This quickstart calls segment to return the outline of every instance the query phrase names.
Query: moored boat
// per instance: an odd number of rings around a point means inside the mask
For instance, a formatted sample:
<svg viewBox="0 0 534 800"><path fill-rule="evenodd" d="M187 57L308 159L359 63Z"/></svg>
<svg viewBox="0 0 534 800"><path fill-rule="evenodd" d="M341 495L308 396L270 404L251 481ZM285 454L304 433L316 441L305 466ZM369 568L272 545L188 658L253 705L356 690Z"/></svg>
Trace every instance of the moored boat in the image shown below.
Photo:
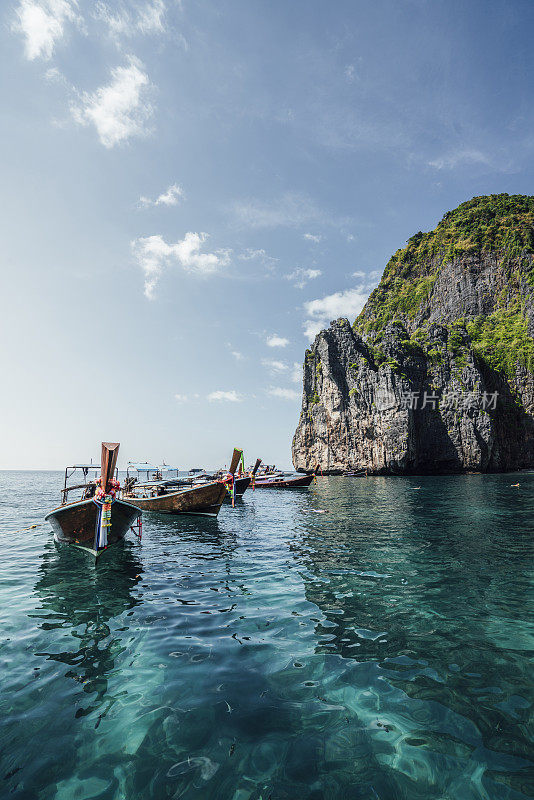
<svg viewBox="0 0 534 800"><path fill-rule="evenodd" d="M190 470L189 476L189 480L193 485L212 480L221 480L226 483L228 491L226 499L231 502L236 497L242 497L250 485L253 478L253 473L247 474L244 465L243 450L234 448L229 470L221 469L214 473L209 474L205 472L201 472L201 474L193 474L200 472L196 470Z"/></svg>
<svg viewBox="0 0 534 800"><path fill-rule="evenodd" d="M281 489L304 488L308 487L315 478L314 474L298 476L293 477L289 476L258 478L255 482L255 489Z"/></svg>
<svg viewBox="0 0 534 800"><path fill-rule="evenodd" d="M64 485L61 505L51 511L45 518L52 528L56 542L71 544L97 557L110 546L123 539L129 529L140 516L139 508L116 497L120 486L114 476L120 444L103 442L101 456L100 479L85 481L90 470L97 470L96 465L78 465L66 468ZM68 486L68 480L76 470L81 470L84 476L84 484ZM81 490L82 495L80 500L68 502L69 493L76 490Z"/></svg>
<svg viewBox="0 0 534 800"><path fill-rule="evenodd" d="M276 469L274 466L265 466L260 471L254 481L255 488L264 489L283 489L304 488L308 487L315 478L315 473L303 475L288 474ZM258 459L254 469L255 473L258 472L258 467L262 460Z"/></svg>
<svg viewBox="0 0 534 800"><path fill-rule="evenodd" d="M185 483L180 483L176 480L166 481L161 480L139 483L129 475L121 496L124 500L142 510L168 514L190 514L217 517L226 493L226 484L221 481L207 481L199 484Z"/></svg>
<svg viewBox="0 0 534 800"><path fill-rule="evenodd" d="M234 448L233 454L228 475L224 478L227 484L228 490L228 495L234 505L235 503L235 497L243 495L249 486L251 481L251 476L245 474L243 451L242 449ZM236 470L239 473L236 475Z"/></svg>
<svg viewBox="0 0 534 800"><path fill-rule="evenodd" d="M235 495L242 497L250 485L251 481L251 476L238 476L234 478L235 486Z"/></svg>

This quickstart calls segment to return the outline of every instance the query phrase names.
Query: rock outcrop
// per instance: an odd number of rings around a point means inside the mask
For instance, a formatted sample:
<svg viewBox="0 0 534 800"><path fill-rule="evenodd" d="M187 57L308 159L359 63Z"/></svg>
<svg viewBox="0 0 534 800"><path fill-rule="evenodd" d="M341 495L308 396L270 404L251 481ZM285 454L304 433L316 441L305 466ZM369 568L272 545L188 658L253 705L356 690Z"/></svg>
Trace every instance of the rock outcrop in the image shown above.
<svg viewBox="0 0 534 800"><path fill-rule="evenodd" d="M302 411L293 442L294 468L310 472L317 464L324 473L338 473L350 468L386 474L508 470L534 466L534 198L499 195L474 199L446 215L434 232L416 235L389 262L380 283L354 324L341 318L319 334L305 358Z"/></svg>

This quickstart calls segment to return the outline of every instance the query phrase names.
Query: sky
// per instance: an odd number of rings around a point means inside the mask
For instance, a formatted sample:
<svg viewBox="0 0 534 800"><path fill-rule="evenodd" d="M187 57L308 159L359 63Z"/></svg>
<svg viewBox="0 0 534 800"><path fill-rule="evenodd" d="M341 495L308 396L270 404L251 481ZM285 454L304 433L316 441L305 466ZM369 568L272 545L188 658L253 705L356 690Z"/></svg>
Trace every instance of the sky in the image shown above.
<svg viewBox="0 0 534 800"><path fill-rule="evenodd" d="M98 457L101 440L121 441L120 464L129 460L173 463L185 468L227 464L234 446L244 447L246 459L291 466L291 439L300 415L303 354L319 331L340 315L354 320L391 256L414 232L433 229L444 213L473 196L490 193L533 194L534 108L532 103L534 6L530 0L305 0L100 0L8 0L0 9L0 205L0 369L0 469L52 469Z"/></svg>

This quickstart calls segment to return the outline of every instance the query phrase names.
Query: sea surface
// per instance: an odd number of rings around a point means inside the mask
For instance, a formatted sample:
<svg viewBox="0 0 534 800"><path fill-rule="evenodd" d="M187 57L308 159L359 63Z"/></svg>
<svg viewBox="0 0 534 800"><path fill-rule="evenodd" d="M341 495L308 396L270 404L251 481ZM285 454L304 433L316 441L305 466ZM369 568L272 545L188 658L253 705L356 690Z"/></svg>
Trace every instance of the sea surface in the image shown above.
<svg viewBox="0 0 534 800"><path fill-rule="evenodd" d="M68 546L57 546L42 517L59 500L61 473L0 471L0 798L32 800L146 800L164 798L212 800L409 800L517 800L534 797L533 702L534 474L399 478L320 478L307 491L249 491L235 509L225 505L217 520L145 515L142 541L133 537L103 554L96 565L89 555Z"/></svg>

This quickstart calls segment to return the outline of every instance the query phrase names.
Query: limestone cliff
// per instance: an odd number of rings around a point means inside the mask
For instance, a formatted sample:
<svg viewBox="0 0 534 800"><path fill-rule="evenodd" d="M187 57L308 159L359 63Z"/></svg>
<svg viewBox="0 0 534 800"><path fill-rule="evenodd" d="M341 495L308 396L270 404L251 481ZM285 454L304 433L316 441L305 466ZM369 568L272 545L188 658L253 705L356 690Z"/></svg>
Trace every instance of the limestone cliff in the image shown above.
<svg viewBox="0 0 534 800"><path fill-rule="evenodd" d="M495 195L473 199L446 215L433 232L417 234L389 260L380 283L353 325L341 318L319 334L305 358L302 411L293 442L293 463L298 470L310 471L318 464L323 471L333 473L352 468L387 474L505 470L534 466L534 197Z"/></svg>

